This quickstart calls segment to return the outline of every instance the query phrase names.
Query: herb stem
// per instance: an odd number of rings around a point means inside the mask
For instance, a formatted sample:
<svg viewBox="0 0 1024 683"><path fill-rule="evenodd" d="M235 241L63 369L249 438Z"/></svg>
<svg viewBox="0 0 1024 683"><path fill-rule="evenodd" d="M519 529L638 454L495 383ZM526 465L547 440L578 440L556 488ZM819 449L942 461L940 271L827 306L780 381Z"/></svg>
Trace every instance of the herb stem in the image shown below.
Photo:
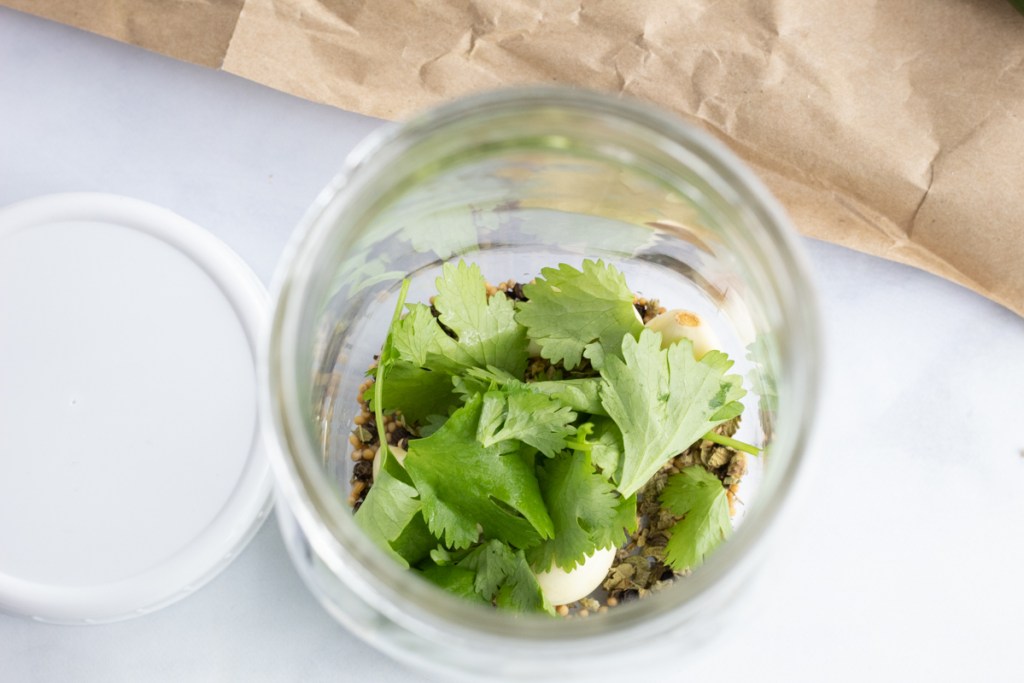
<svg viewBox="0 0 1024 683"><path fill-rule="evenodd" d="M748 453L755 456L760 455L760 449L752 445L717 433L713 431L709 431L703 437L704 439L723 446Z"/></svg>
<svg viewBox="0 0 1024 683"><path fill-rule="evenodd" d="M392 363L393 330L400 319L410 285L410 281L407 277L402 283L388 333L379 355L374 381L374 409L379 445L377 457L385 458L389 451L387 444L387 436L383 414L383 381L386 367ZM385 464L382 459L381 465Z"/></svg>

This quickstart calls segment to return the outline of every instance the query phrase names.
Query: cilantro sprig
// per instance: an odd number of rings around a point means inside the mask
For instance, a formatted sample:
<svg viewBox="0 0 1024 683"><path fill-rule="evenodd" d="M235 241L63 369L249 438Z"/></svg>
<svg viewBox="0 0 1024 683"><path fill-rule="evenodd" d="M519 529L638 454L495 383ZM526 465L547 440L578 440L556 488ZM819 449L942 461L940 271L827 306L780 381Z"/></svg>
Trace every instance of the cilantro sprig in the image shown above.
<svg viewBox="0 0 1024 683"><path fill-rule="evenodd" d="M458 549L468 547L484 538L497 538L516 548L528 548L553 535L552 522L543 501L532 463L519 450L503 442L490 446L483 445L477 438L484 397L478 395L453 413L442 427L428 437L411 441L405 461L405 468L419 493L428 527L448 547Z"/></svg>
<svg viewBox="0 0 1024 683"><path fill-rule="evenodd" d="M623 449L616 478L620 492L627 496L639 490L670 458L686 449L718 424L737 412L740 400L745 393L740 384L741 377L725 375L733 364L723 352L709 351L699 361L695 360L689 340L683 340L663 350L659 333L645 329L636 340L627 334L621 341L621 357L608 355L601 373L604 381L601 394L603 406L622 433Z"/></svg>
<svg viewBox="0 0 1024 683"><path fill-rule="evenodd" d="M542 393L535 393L522 389L488 390L483 396L483 407L477 434L479 441L486 447L505 441L520 441L536 449L547 457L552 458L565 447L566 440L576 432L572 424L578 415L569 406Z"/></svg>
<svg viewBox="0 0 1024 683"><path fill-rule="evenodd" d="M728 502L725 490L717 477L698 466L691 466L670 477L661 495L661 500L666 509L681 518L672 528L666 551L666 558L672 567L679 571L691 569L699 565L707 554L728 537L731 527Z"/></svg>
<svg viewBox="0 0 1024 683"><path fill-rule="evenodd" d="M540 347L542 357L556 363L561 362L569 369L578 366L587 345L596 342L606 350L617 351L625 335L636 335L644 328L634 309L633 294L620 271L602 261L587 261L583 263L581 271L563 263L557 268L545 268L536 282L524 286L523 290L528 299L519 309L517 320L526 327L529 335Z"/></svg>
<svg viewBox="0 0 1024 683"><path fill-rule="evenodd" d="M620 546L637 527L638 494L666 463L702 438L754 454L758 449L714 431L714 427L741 414L744 391L726 354L712 350L696 360L686 338L663 349L661 334L643 327L634 308L633 295L620 271L601 261L584 261L580 269L564 264L543 270L536 282L522 286L527 301L514 301L500 293L489 296L480 267L462 262L443 265L432 304L405 304L409 283L404 281L368 396L375 414L382 467L356 515L356 521L387 554L455 595L513 610L552 612L535 577L556 567L571 572L599 549ZM727 536L731 528L726 490L716 476L696 465L671 476L660 497L662 507L676 518L664 557L677 572L693 568ZM414 432L402 463L388 449L384 414L394 412ZM527 375L530 342L540 348L540 357L561 369L542 378Z"/></svg>

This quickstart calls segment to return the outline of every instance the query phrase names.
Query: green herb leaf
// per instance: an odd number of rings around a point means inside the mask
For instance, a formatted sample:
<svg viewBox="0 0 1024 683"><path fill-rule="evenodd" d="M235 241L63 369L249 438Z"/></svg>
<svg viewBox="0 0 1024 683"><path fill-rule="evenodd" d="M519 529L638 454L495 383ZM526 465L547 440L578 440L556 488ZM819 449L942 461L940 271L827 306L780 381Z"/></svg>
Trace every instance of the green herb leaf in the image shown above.
<svg viewBox="0 0 1024 683"><path fill-rule="evenodd" d="M419 428L419 433L421 437L427 437L433 434L441 428L447 420L447 416L439 415L429 415L421 424Z"/></svg>
<svg viewBox="0 0 1024 683"><path fill-rule="evenodd" d="M538 612L542 611L554 616L554 609L544 596L540 586L525 557L524 552L521 550L515 553L515 563L507 579L498 592L495 603L499 608L522 612Z"/></svg>
<svg viewBox="0 0 1024 683"><path fill-rule="evenodd" d="M473 583L474 590L478 596L488 601L493 600L500 607L522 612L545 611L553 613L551 606L544 598L541 589L527 563L523 551L515 551L502 542L492 539L482 544L470 552L457 564L457 568L475 572Z"/></svg>
<svg viewBox="0 0 1024 683"><path fill-rule="evenodd" d="M452 381L476 362L463 347L444 332L429 307L421 304L411 304L407 315L393 323L390 334L392 350L387 357L382 354L381 360L384 382L382 409L388 411L399 410L410 422L421 422L431 415L444 415L460 401ZM375 403L371 398L371 407L376 408Z"/></svg>
<svg viewBox="0 0 1024 683"><path fill-rule="evenodd" d="M600 398L601 379L598 377L563 380L553 380L524 383L524 388L529 391L550 396L576 411L592 415L605 415L606 413Z"/></svg>
<svg viewBox="0 0 1024 683"><path fill-rule="evenodd" d="M542 357L571 369L579 365L584 349L589 343L597 341L607 352L618 353L624 335L636 335L644 327L637 316L633 303L633 294L627 285L621 272L603 261L583 261L581 271L563 263L557 268L545 268L535 283L524 285L523 290L529 300L520 304L516 319L528 329L529 336L539 344Z"/></svg>
<svg viewBox="0 0 1024 683"><path fill-rule="evenodd" d="M566 570L572 569L598 548L615 544L612 539L620 543L625 539L621 527L614 533L609 533L617 516L618 499L611 484L594 470L588 452L574 451L545 462L539 468L538 476L542 492L554 525L554 537L531 550L529 556L532 565L540 571L547 571L554 564Z"/></svg>
<svg viewBox="0 0 1024 683"><path fill-rule="evenodd" d="M493 599L500 587L514 571L515 559L515 552L507 545L494 539L485 542L473 550L463 559L457 565L475 571L474 587L479 594L489 600Z"/></svg>
<svg viewBox="0 0 1024 683"><path fill-rule="evenodd" d="M624 448L622 434L615 422L609 418L594 418L591 445L591 455L594 465L599 468L606 478L614 482L618 481Z"/></svg>
<svg viewBox="0 0 1024 683"><path fill-rule="evenodd" d="M666 560L677 572L697 567L708 554L732 532L726 490L717 478L700 466L691 466L670 477L661 495L662 504L672 513L683 518L669 529L670 536L666 548Z"/></svg>
<svg viewBox="0 0 1024 683"><path fill-rule="evenodd" d="M489 603L491 600L485 600L476 590L474 585L476 574L473 570L461 567L450 565L445 566L431 565L420 570L420 574L427 580L450 593L479 603Z"/></svg>
<svg viewBox="0 0 1024 683"><path fill-rule="evenodd" d="M482 412L477 437L483 445L488 447L504 441L519 440L535 448L549 458L565 448L565 440L576 432L571 424L576 418L576 413L560 402L545 395L514 388L503 391L489 391L484 394Z"/></svg>
<svg viewBox="0 0 1024 683"><path fill-rule="evenodd" d="M465 375L457 379L457 391L466 396L484 392L492 386L522 390L549 396L560 401L573 410L594 415L606 415L600 397L601 377L580 378L565 380L545 380L525 382L505 372L493 367L485 368L470 368L465 371Z"/></svg>
<svg viewBox="0 0 1024 683"><path fill-rule="evenodd" d="M625 498L619 498L615 510L615 518L611 524L605 527L603 532L596 535L597 546L602 548L613 547L618 547L626 541L628 536L638 529L639 521L637 513L637 493Z"/></svg>
<svg viewBox="0 0 1024 683"><path fill-rule="evenodd" d="M382 469L354 518L358 526L381 548L404 566L410 563L391 546L398 539L406 528L421 511L421 503L417 496L417 490L393 476L386 469Z"/></svg>
<svg viewBox="0 0 1024 683"><path fill-rule="evenodd" d="M494 366L517 376L524 374L528 357L526 331L515 319L514 303L505 296L496 295L488 298L486 294L486 284L478 266L460 261L457 265L445 264L437 281L438 294L433 301L440 314L440 321L457 335L458 344L479 368Z"/></svg>
<svg viewBox="0 0 1024 683"><path fill-rule="evenodd" d="M645 329L636 340L627 335L622 340L622 358L609 354L601 371L604 382L602 389L602 403L622 433L624 450L618 480L619 491L626 497L639 490L670 458L686 449L722 420L713 419L725 406L739 400L745 393L740 384L740 377L725 374L733 364L723 352L709 351L698 361L694 360L690 340L683 339L666 349L661 349L661 334Z"/></svg>
<svg viewBox="0 0 1024 683"><path fill-rule="evenodd" d="M486 537L498 539L520 548L529 547L552 535L553 529L531 463L517 452L507 454L500 444L486 448L476 438L483 402L482 397L476 396L459 409L431 436L411 441L404 465L418 492L429 529L450 548L465 548L476 542L480 536L478 523Z"/></svg>
<svg viewBox="0 0 1024 683"><path fill-rule="evenodd" d="M443 566L455 564L466 556L471 550L450 551L442 545L440 545L430 551L429 555L432 562L437 565Z"/></svg>
<svg viewBox="0 0 1024 683"><path fill-rule="evenodd" d="M475 364L473 357L454 339L443 330L428 306L421 304L411 304L408 313L393 326L392 333L395 349L399 358L413 365L448 374L456 374L464 371Z"/></svg>
<svg viewBox="0 0 1024 683"><path fill-rule="evenodd" d="M390 543L392 549L399 555L407 561L409 565L414 565L428 557L432 549L436 547L438 542L427 526L421 511L416 513L397 538Z"/></svg>
<svg viewBox="0 0 1024 683"><path fill-rule="evenodd" d="M452 377L442 372L430 370L402 361L389 363L383 373L382 400L383 411L399 411L410 423L419 423L425 421L427 417L434 415L446 415L450 409L459 403L459 397L454 391ZM371 407L376 407L371 400Z"/></svg>

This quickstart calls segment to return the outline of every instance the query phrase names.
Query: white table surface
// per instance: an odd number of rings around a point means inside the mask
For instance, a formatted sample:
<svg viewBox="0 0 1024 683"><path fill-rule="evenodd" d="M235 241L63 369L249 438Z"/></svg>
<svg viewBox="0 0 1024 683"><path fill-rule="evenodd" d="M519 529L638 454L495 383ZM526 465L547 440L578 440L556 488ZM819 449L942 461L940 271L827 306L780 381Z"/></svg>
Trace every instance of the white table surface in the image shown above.
<svg viewBox="0 0 1024 683"><path fill-rule="evenodd" d="M806 241L820 289L828 352L818 434L787 537L763 572L745 620L678 668L678 680L856 681L871 680L1024 680L1024 320L997 305L931 275L833 246ZM0 8L0 205L46 193L83 190L131 195L168 207L219 235L267 281L297 220L355 143L381 122L297 99L226 74L180 62ZM272 522L230 568L188 600L143 618L105 626L61 627L0 615L0 681L409 681L421 677L367 648L323 612L296 576Z"/></svg>

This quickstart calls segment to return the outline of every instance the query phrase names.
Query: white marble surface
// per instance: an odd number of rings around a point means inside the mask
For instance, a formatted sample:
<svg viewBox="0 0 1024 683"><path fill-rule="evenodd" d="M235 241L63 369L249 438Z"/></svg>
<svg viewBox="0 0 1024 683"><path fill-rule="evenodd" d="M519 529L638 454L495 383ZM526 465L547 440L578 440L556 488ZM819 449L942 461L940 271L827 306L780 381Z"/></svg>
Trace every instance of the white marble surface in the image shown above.
<svg viewBox="0 0 1024 683"><path fill-rule="evenodd" d="M752 597L748 618L699 655L678 665L678 680L1024 680L1024 376L1024 320L965 290L920 272L825 244L806 242L818 279L828 342L827 378L813 458L802 482L800 513ZM299 100L228 75L185 64L0 8L0 205L53 191L96 190L139 197L170 208L218 234L267 281L293 225L354 144L380 122ZM268 524L234 565L196 595L161 612L128 622L96 627L58 627L0 615L0 681L419 681L419 677L365 647L321 611L290 566L275 525Z"/></svg>

